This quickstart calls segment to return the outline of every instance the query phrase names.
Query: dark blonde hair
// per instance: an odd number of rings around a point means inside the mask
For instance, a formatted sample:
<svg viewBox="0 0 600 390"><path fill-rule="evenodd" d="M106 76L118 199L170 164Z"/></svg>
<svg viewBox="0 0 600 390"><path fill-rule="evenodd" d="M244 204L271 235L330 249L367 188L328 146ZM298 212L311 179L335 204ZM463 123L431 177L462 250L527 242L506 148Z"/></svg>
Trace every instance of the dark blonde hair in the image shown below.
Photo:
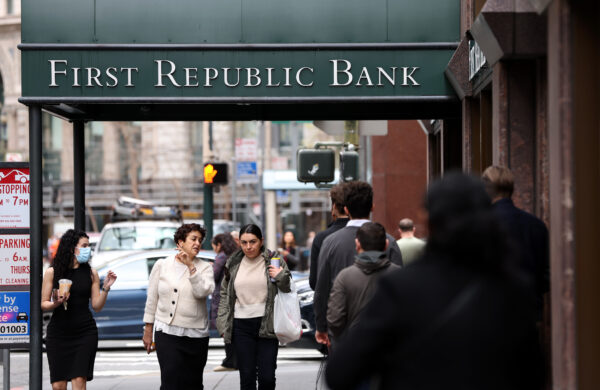
<svg viewBox="0 0 600 390"><path fill-rule="evenodd" d="M486 190L491 198L499 197L504 198L511 198L514 190L514 175L508 168L500 166L490 166L483 172L482 177Z"/></svg>

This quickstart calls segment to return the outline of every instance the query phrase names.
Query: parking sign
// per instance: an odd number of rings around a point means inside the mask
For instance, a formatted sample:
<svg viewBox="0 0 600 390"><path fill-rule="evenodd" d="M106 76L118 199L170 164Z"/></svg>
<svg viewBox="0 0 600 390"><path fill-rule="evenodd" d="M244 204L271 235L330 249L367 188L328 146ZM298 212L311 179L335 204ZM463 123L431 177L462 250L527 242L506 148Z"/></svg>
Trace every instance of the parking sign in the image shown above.
<svg viewBox="0 0 600 390"><path fill-rule="evenodd" d="M30 293L23 291L16 291L12 292L0 292L0 345L9 344L29 343L30 327Z"/></svg>

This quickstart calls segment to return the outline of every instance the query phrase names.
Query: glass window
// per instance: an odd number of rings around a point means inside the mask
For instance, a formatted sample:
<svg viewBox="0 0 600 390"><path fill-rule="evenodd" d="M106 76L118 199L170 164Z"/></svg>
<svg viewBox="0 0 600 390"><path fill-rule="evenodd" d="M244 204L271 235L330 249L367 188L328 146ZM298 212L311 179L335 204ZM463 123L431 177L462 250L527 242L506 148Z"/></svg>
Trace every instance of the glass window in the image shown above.
<svg viewBox="0 0 600 390"><path fill-rule="evenodd" d="M115 281L115 286L118 286L118 284L124 284L128 282L134 282L147 281L149 276L148 272L148 268L146 265L146 259L141 259L129 262L125 264L112 268L114 272L118 275L117 281Z"/></svg>
<svg viewBox="0 0 600 390"><path fill-rule="evenodd" d="M116 227L106 230L103 234L97 250L101 251L126 250L141 250L156 249L175 248L176 246L173 237L177 227Z"/></svg>

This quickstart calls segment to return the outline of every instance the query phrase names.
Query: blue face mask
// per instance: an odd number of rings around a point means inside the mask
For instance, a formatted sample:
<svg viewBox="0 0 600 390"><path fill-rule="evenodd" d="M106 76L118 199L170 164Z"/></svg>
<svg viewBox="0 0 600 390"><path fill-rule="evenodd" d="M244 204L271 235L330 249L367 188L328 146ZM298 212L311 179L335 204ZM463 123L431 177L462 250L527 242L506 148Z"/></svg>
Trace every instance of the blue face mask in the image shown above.
<svg viewBox="0 0 600 390"><path fill-rule="evenodd" d="M90 258L91 254L91 248L89 247L82 247L77 249L79 249L79 254L75 255L78 262L82 264L88 262Z"/></svg>

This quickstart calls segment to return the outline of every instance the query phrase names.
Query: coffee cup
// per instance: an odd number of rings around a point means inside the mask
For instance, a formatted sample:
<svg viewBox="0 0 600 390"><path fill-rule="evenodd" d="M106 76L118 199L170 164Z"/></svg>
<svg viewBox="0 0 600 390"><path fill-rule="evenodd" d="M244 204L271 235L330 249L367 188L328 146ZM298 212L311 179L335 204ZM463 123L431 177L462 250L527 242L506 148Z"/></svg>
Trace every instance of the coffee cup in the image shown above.
<svg viewBox="0 0 600 390"><path fill-rule="evenodd" d="M70 290L71 284L72 286L72 281L68 279L60 279L59 282L59 287L58 296L66 298L66 297ZM63 301L63 305L66 311L67 309L67 301Z"/></svg>
<svg viewBox="0 0 600 390"><path fill-rule="evenodd" d="M274 268L279 268L280 266L280 258L278 257L273 257L270 261L271 266L276 267ZM275 279L271 277L270 280L271 282L275 282Z"/></svg>

